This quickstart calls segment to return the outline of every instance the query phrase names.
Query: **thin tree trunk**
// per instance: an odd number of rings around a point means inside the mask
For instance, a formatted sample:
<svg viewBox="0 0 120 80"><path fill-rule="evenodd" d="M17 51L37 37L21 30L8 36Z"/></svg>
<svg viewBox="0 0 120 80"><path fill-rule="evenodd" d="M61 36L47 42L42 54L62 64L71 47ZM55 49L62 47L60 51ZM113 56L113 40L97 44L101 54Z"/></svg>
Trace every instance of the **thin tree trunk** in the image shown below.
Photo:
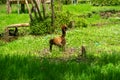
<svg viewBox="0 0 120 80"><path fill-rule="evenodd" d="M21 1L17 0L18 10L18 14L20 14L20 2Z"/></svg>
<svg viewBox="0 0 120 80"><path fill-rule="evenodd" d="M26 6L27 6L30 18L31 21L33 21L33 19L31 11L29 5L28 6L28 2L29 1L25 0Z"/></svg>
<svg viewBox="0 0 120 80"><path fill-rule="evenodd" d="M7 12L8 14L11 13L11 5L9 0L7 0L7 4L6 2L7 6Z"/></svg>
<svg viewBox="0 0 120 80"><path fill-rule="evenodd" d="M35 5L34 6L33 0L31 0L32 7L32 11L33 11L36 19L38 19L38 17Z"/></svg>
<svg viewBox="0 0 120 80"><path fill-rule="evenodd" d="M51 26L54 27L54 0L51 0L51 7L52 11L51 20Z"/></svg>
<svg viewBox="0 0 120 80"><path fill-rule="evenodd" d="M25 4L21 4L21 12L23 12L24 14L25 10Z"/></svg>
<svg viewBox="0 0 120 80"><path fill-rule="evenodd" d="M40 20L43 20L41 13L41 12L37 3L36 0L33 0L33 2L34 2L37 9Z"/></svg>
<svg viewBox="0 0 120 80"><path fill-rule="evenodd" d="M46 17L46 9L45 4L45 0L42 0L42 2L43 14L44 20Z"/></svg>

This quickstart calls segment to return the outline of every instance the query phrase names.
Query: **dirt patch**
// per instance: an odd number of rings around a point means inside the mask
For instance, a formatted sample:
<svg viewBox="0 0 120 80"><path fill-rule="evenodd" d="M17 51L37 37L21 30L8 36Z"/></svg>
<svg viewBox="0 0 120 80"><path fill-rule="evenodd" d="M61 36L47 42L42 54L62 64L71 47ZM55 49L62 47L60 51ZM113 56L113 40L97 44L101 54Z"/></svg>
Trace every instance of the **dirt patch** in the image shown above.
<svg viewBox="0 0 120 80"><path fill-rule="evenodd" d="M108 19L110 17L120 17L120 11L112 10L108 10L104 11L100 11L100 13L99 13L102 18Z"/></svg>
<svg viewBox="0 0 120 80"><path fill-rule="evenodd" d="M95 26L100 27L110 25L119 24L120 22L101 22L103 23L99 23L91 24L91 26Z"/></svg>
<svg viewBox="0 0 120 80"><path fill-rule="evenodd" d="M18 35L10 35L8 31L6 31L0 34L0 40L7 42L10 42L16 40L18 37Z"/></svg>
<svg viewBox="0 0 120 80"><path fill-rule="evenodd" d="M53 54L55 53L53 52L54 53L50 52L48 48L44 48L44 49L40 51L36 51L35 53L41 56L38 56L42 59L43 58L44 59L45 58L50 61L55 62L66 62L70 61L81 62L82 60L82 62L87 60L88 59L84 56L81 56L81 48L77 48L71 47L70 48L66 48L66 50L64 52L60 51L57 53L61 55L59 56L54 57L56 56L52 57L50 56Z"/></svg>
<svg viewBox="0 0 120 80"><path fill-rule="evenodd" d="M99 22L99 23L91 24L91 26L98 26L98 27L101 27L101 26L106 26L106 25L114 25L114 24L119 24L120 23L120 11L118 10L117 12L116 10L106 10L106 11L100 11L99 13L93 11L93 14L99 14L101 16L102 19L110 19L111 21L108 22L106 21L106 22ZM112 21L113 20L113 21Z"/></svg>
<svg viewBox="0 0 120 80"><path fill-rule="evenodd" d="M61 53L68 54L81 53L81 48L76 48L72 47L70 48L66 48L65 51L58 51ZM49 54L50 52L48 48L44 48L44 49L40 51L36 51L39 53L42 54ZM54 52L54 51L53 50L53 52ZM52 53L52 52L51 51L51 53Z"/></svg>
<svg viewBox="0 0 120 80"><path fill-rule="evenodd" d="M76 48L75 47L66 48L65 51L58 51L59 50L51 52L49 51L49 48L45 48L41 50L37 50L37 51L35 51L35 54L41 55L40 56L48 56L51 55L55 53L55 54L57 53L61 55L57 57L62 58L62 59L65 58L66 59L66 58L69 58L74 56L79 56L80 58L81 56L85 56L86 55L86 52L84 53L82 47ZM86 48L85 48L86 49ZM82 54L83 54L83 55ZM84 55L85 54L85 55Z"/></svg>
<svg viewBox="0 0 120 80"><path fill-rule="evenodd" d="M0 40L7 42L10 42L15 40L18 39L18 36L2 36L1 38L0 36Z"/></svg>
<svg viewBox="0 0 120 80"><path fill-rule="evenodd" d="M79 18L82 18L80 17L85 18L89 18L93 16L94 14L98 14L102 17L100 18L108 19L110 17L120 17L120 10L108 10L104 11L98 11L100 12L93 11L90 13L85 14L81 15L78 15Z"/></svg>

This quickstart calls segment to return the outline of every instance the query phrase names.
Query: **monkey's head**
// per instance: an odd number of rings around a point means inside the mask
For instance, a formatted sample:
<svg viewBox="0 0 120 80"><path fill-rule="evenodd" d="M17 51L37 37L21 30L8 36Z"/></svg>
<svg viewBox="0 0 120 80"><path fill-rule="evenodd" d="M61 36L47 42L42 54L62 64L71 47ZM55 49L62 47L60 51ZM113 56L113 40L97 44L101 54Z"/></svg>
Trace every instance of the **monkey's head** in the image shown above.
<svg viewBox="0 0 120 80"><path fill-rule="evenodd" d="M63 24L61 28L62 30L63 31L67 31L67 29L68 29L66 24L64 24L64 26Z"/></svg>

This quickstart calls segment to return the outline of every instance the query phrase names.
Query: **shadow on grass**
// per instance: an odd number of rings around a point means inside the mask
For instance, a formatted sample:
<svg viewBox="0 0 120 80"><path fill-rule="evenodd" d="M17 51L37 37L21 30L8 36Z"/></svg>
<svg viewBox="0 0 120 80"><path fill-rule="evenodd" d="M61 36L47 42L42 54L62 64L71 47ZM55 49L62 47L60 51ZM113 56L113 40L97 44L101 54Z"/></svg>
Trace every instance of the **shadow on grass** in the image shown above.
<svg viewBox="0 0 120 80"><path fill-rule="evenodd" d="M116 54L103 54L99 57L95 57L94 55L87 55L87 56L85 60L86 61L82 60L76 61L76 59L71 59L67 61L62 61L62 60L57 61L56 59L44 58L39 58L35 56L25 55L8 55L0 54L0 80L36 80L98 80L96 79L103 80L118 80L120 79L119 74L120 76L120 54L114 53Z"/></svg>

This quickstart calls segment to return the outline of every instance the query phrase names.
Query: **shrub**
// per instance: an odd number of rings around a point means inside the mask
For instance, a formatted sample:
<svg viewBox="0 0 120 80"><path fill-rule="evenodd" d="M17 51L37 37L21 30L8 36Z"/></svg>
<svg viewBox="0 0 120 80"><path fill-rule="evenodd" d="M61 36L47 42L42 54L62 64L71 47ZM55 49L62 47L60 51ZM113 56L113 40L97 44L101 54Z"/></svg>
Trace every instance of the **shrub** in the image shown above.
<svg viewBox="0 0 120 80"><path fill-rule="evenodd" d="M71 2L71 0L62 0L60 1L64 4L70 4Z"/></svg>
<svg viewBox="0 0 120 80"><path fill-rule="evenodd" d="M68 12L63 12L59 13L61 12L56 12L55 15L55 19L54 26L55 24L54 29L51 25L51 18L48 18L42 21L35 20L31 22L31 27L30 28L31 30L31 34L37 35L41 35L47 33L52 33L56 30L61 28L59 27L64 24L68 25L70 21L70 13Z"/></svg>
<svg viewBox="0 0 120 80"><path fill-rule="evenodd" d="M45 19L47 20L41 21L40 22L36 20L32 21L30 28L31 30L31 34L37 35L41 35L46 33L50 33L54 30L53 29L51 26L51 20L49 19Z"/></svg>
<svg viewBox="0 0 120 80"><path fill-rule="evenodd" d="M6 2L6 0L0 0L0 4L5 4Z"/></svg>
<svg viewBox="0 0 120 80"><path fill-rule="evenodd" d="M55 17L55 25L58 26L62 26L60 25L64 24L68 25L70 21L71 14L68 12L56 12ZM57 26L57 28L58 28L58 27Z"/></svg>
<svg viewBox="0 0 120 80"><path fill-rule="evenodd" d="M75 17L69 22L68 26L69 28L78 27L84 27L82 28L88 27L88 23L89 24L87 20L85 18L81 18Z"/></svg>
<svg viewBox="0 0 120 80"><path fill-rule="evenodd" d="M84 18L80 18L76 19L75 23L76 21L76 27L87 27L88 25L88 23L86 19Z"/></svg>

